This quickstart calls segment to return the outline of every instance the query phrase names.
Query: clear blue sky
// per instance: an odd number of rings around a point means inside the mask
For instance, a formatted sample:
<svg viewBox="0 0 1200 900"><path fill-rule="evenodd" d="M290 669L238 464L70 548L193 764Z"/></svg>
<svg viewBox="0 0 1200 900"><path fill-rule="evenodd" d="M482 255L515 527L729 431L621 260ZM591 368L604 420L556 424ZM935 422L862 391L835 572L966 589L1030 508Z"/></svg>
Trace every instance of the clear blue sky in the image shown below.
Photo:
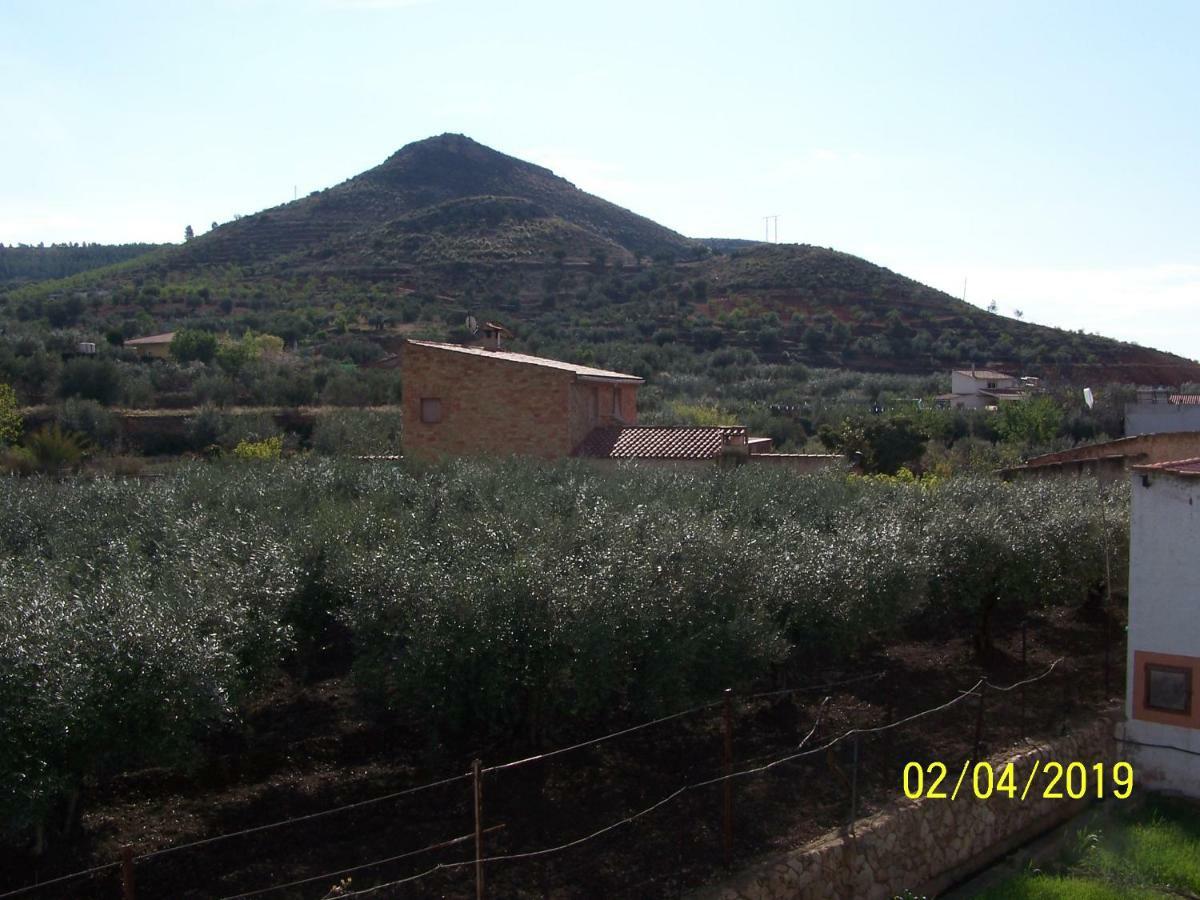
<svg viewBox="0 0 1200 900"><path fill-rule="evenodd" d="M0 143L0 242L179 240L187 223L198 230L343 180L381 161L405 143L445 131L462 132L498 149L548 166L578 185L691 236L761 237L763 215L778 214L778 239L844 249L948 291L983 306L995 298L1005 314L1021 307L1027 320L1080 328L1200 357L1200 52L1200 3L890 2L597 3L442 0L262 0L35 3L0 0L0 117L7 135Z"/></svg>

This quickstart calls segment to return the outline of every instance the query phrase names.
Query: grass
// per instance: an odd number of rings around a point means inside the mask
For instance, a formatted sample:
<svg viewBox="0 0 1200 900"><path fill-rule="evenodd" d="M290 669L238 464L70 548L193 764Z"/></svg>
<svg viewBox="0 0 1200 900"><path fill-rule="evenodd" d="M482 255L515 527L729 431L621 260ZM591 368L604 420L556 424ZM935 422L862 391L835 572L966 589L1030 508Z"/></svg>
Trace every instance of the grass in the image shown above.
<svg viewBox="0 0 1200 900"><path fill-rule="evenodd" d="M1101 900L1105 898L1157 898L1167 896L1200 896L1200 806L1180 800L1153 797L1145 805L1118 818L1107 832L1081 833L1075 848L1051 872L1027 871L1002 882L980 895L985 900Z"/></svg>

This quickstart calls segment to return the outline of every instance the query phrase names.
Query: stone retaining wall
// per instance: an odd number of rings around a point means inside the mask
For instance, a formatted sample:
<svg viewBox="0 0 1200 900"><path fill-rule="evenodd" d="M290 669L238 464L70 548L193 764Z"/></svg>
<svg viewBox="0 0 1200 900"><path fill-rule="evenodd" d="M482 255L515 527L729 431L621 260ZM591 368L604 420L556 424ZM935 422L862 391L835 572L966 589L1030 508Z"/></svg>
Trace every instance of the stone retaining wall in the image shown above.
<svg viewBox="0 0 1200 900"><path fill-rule="evenodd" d="M839 830L803 847L767 858L726 882L694 893L695 900L824 900L891 898L906 891L932 896L1080 811L1089 800L1046 800L1039 795L1046 782L1037 776L1038 800L1032 788L1026 801L993 795L988 801L967 797L970 775L956 800L903 801L855 824L853 835ZM1089 787L1095 797L1090 766L1097 761L1109 765L1115 760L1114 723L1108 716L1066 736L991 761L994 767L1013 761L1017 785L1022 787L1035 761L1083 762L1089 769Z"/></svg>

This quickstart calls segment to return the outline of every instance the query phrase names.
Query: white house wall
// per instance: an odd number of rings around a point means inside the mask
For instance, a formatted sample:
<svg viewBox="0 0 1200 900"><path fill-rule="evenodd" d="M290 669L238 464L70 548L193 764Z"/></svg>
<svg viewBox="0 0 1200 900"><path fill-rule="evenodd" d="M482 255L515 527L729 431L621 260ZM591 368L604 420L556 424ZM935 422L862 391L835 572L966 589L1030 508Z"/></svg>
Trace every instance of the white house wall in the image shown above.
<svg viewBox="0 0 1200 900"><path fill-rule="evenodd" d="M1163 402L1159 403L1135 403L1125 404L1125 436L1131 436L1145 434L1200 431L1200 405L1181 405Z"/></svg>
<svg viewBox="0 0 1200 900"><path fill-rule="evenodd" d="M1200 754L1200 729L1137 719L1135 654L1139 652L1200 658L1200 480L1163 473L1134 473L1132 483L1128 655L1124 738L1142 743L1167 745ZM1200 757L1173 750L1147 748L1129 744L1123 748L1134 763L1136 781L1143 786L1200 797ZM1200 701L1196 675L1193 680L1193 709Z"/></svg>

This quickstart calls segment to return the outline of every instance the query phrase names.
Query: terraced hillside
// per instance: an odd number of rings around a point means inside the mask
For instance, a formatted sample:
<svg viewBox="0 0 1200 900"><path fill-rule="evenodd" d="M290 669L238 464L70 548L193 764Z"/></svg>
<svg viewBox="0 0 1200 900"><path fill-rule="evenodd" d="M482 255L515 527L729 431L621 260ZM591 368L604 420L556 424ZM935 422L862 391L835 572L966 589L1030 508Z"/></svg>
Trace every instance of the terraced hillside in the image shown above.
<svg viewBox="0 0 1200 900"><path fill-rule="evenodd" d="M1200 380L1200 365L1180 357L1095 336L1039 326L990 313L859 258L827 248L686 237L577 188L549 170L492 150L462 135L443 135L407 145L378 166L329 189L233 222L147 259L16 290L0 298L0 319L63 321L54 304L87 302L66 318L82 327L135 333L191 326L221 330L266 330L317 347L333 335L354 331L390 349L402 334L451 337L467 312L504 318L526 349L565 353L651 371L690 365L721 350L744 351L742 359L920 374L969 365L1009 366L1027 374L1094 381L1180 383Z"/></svg>

